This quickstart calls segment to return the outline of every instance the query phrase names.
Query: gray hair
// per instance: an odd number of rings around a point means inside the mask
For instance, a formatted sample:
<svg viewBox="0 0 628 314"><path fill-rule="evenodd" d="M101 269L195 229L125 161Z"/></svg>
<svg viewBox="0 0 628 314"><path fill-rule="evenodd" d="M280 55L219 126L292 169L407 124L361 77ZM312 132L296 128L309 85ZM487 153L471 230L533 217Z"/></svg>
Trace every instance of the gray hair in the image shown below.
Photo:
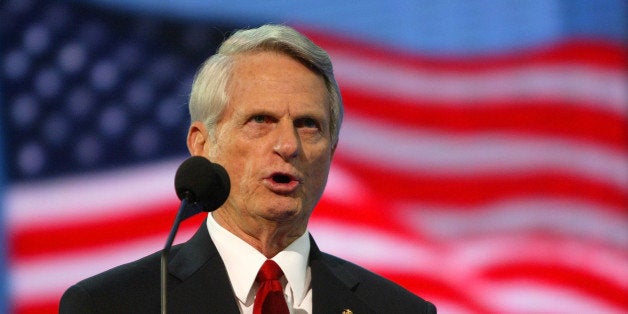
<svg viewBox="0 0 628 314"><path fill-rule="evenodd" d="M193 83L189 103L189 110L192 121L201 121L206 125L211 137L215 139L215 126L220 119L228 102L227 83L231 75L234 61L236 55L254 51L275 51L283 53L300 62L324 78L328 94L330 117L330 130L332 147L337 146L339 132L343 117L343 104L339 88L333 74L332 64L329 56L326 52L303 35L292 28L281 25L265 25L258 28L238 31L228 38L220 47L217 53L207 59L197 73Z"/></svg>

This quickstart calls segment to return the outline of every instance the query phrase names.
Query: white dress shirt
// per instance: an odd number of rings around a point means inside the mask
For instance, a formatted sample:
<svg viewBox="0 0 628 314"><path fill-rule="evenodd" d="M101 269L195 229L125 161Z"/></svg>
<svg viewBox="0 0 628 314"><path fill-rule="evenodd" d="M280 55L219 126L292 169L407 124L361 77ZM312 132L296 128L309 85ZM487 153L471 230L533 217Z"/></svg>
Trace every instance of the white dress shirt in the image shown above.
<svg viewBox="0 0 628 314"><path fill-rule="evenodd" d="M255 283L255 278L260 268L267 258L253 247L218 224L210 213L207 219L207 226L209 234L217 249L225 265L241 313L249 314L253 312L254 299L259 284ZM307 230L303 235L298 238L285 249L272 258L280 267L284 274L281 280L290 313L295 314L301 314L312 313L312 302L311 273L308 262L310 242Z"/></svg>

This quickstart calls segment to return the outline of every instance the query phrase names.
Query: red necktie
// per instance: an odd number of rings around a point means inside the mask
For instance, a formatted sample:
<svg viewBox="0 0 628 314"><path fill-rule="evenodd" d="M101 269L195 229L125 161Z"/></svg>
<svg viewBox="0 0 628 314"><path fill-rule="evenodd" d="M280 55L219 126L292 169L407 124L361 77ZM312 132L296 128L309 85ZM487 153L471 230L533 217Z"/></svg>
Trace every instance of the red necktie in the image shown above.
<svg viewBox="0 0 628 314"><path fill-rule="evenodd" d="M259 283L259 288L256 295L254 304L253 313L256 314L287 314L289 313L286 301L285 300L282 286L279 280L283 275L281 268L272 260L267 260L260 269L255 280Z"/></svg>

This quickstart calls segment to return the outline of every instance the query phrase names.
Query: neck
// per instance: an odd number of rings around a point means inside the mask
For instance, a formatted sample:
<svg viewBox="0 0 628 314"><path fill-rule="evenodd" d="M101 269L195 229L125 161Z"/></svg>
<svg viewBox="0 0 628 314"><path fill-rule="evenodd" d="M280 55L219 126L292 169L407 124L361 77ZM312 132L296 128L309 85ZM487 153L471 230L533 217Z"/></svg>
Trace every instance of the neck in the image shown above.
<svg viewBox="0 0 628 314"><path fill-rule="evenodd" d="M227 230L240 238L253 247L269 259L276 255L287 247L304 233L306 229L305 227L307 223L302 224L298 224L293 221L274 221L261 218L239 219L234 219L224 210L217 210L212 214L217 223Z"/></svg>

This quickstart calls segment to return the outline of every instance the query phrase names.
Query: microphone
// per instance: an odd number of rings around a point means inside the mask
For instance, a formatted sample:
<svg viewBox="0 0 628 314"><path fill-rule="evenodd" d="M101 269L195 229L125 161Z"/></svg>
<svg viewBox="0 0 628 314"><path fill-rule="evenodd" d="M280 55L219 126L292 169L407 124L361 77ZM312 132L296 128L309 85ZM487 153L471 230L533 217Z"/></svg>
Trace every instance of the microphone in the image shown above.
<svg viewBox="0 0 628 314"><path fill-rule="evenodd" d="M178 198L183 201L186 200L194 206L189 214L191 216L202 211L211 212L221 206L226 200L229 194L230 186L230 182L229 177L226 171L221 165L214 163L203 157L199 156L194 156L185 160L179 167L175 176L175 188ZM195 213L194 210L200 210Z"/></svg>
<svg viewBox="0 0 628 314"><path fill-rule="evenodd" d="M167 269L168 255L180 224L184 220L197 214L202 211L209 212L213 211L222 206L228 197L230 189L230 182L229 177L226 171L221 165L214 163L203 157L199 156L194 156L185 160L179 167L175 176L175 188L177 195L181 201L180 207L167 240L164 248L161 253L161 314L167 314Z"/></svg>

